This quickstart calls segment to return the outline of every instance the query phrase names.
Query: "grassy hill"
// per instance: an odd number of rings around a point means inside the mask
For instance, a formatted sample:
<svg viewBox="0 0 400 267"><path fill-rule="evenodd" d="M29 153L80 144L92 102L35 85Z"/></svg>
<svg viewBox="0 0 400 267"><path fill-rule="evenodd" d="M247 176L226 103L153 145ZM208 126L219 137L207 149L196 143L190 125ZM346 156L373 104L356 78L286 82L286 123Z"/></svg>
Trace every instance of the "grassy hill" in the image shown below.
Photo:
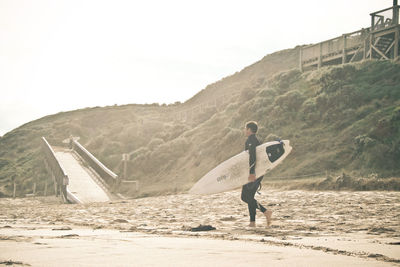
<svg viewBox="0 0 400 267"><path fill-rule="evenodd" d="M242 130L246 121L255 120L260 123L259 140L266 141L279 137L292 140L293 152L281 165L268 174L266 180L280 180L273 177L293 177L329 171L333 175L344 171L360 177L385 177L400 176L400 64L388 61L368 61L301 73L296 69L299 49L297 47L269 55L256 63L235 74L210 85L183 104L163 105L132 105L89 108L47 116L19 127L0 138L0 195L12 195L11 183L15 180L19 185L19 194L29 193L34 182L38 183L38 191L42 190L45 180L49 178L44 168L43 159L40 149L40 137L45 136L52 145L62 145L62 141L70 135L81 136L80 142L106 165L118 174L122 174L121 153L132 153L128 166L128 179L140 180L141 190L138 194L131 188L120 188L122 193L142 196L187 190L203 175L222 161L242 151L245 138ZM223 106L204 109L186 122L177 120L175 115L179 112L213 99L219 95L241 92L238 96L233 97Z"/></svg>

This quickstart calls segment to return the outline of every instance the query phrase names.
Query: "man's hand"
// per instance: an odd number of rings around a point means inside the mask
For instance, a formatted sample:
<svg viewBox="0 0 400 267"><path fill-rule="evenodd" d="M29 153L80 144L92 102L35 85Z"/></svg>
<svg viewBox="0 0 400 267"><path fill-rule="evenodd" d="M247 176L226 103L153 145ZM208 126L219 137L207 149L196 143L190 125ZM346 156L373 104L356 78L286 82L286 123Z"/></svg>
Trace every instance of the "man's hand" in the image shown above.
<svg viewBox="0 0 400 267"><path fill-rule="evenodd" d="M250 182L254 182L256 179L256 178L255 174L250 174L248 178L249 183Z"/></svg>

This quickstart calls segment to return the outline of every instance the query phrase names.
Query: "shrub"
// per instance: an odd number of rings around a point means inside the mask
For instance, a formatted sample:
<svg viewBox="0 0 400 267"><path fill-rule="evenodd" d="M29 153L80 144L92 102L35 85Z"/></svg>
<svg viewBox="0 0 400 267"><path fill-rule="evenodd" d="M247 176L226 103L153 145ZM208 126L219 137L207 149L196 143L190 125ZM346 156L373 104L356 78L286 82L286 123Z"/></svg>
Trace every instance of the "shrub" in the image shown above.
<svg viewBox="0 0 400 267"><path fill-rule="evenodd" d="M256 91L253 89L249 88L245 88L244 91L243 89L240 95L240 100L241 102L245 102L250 100L256 95Z"/></svg>
<svg viewBox="0 0 400 267"><path fill-rule="evenodd" d="M144 158L148 156L147 155L151 152L150 151L147 147L140 147L140 148L136 150L130 154L130 158L131 160L135 160L140 158Z"/></svg>
<svg viewBox="0 0 400 267"><path fill-rule="evenodd" d="M104 149L102 153L101 154L105 156L110 155L122 154L121 144L116 142L112 142L108 144L107 144Z"/></svg>
<svg viewBox="0 0 400 267"><path fill-rule="evenodd" d="M11 163L12 162L8 160L3 158L0 158L0 170L4 167L5 167Z"/></svg>
<svg viewBox="0 0 400 267"><path fill-rule="evenodd" d="M285 91L301 77L301 73L298 69L294 69L287 72L283 72L276 75L272 80L272 86L278 90L278 91L283 92Z"/></svg>
<svg viewBox="0 0 400 267"><path fill-rule="evenodd" d="M364 149L372 146L376 144L376 140L375 140L371 138L366 135L360 135L354 138L354 142L356 146L356 151L359 152L363 151Z"/></svg>
<svg viewBox="0 0 400 267"><path fill-rule="evenodd" d="M331 93L336 91L345 85L348 81L352 79L357 70L356 69L353 65L346 65L338 67L333 67L330 71L326 72L319 80L319 83L322 87L322 92L324 92Z"/></svg>
<svg viewBox="0 0 400 267"><path fill-rule="evenodd" d="M155 149L164 143L164 140L163 140L159 138L153 138L149 143L147 147L151 150L154 150Z"/></svg>
<svg viewBox="0 0 400 267"><path fill-rule="evenodd" d="M272 88L266 87L268 88L264 88L258 91L258 96L266 99L266 101L274 102L273 101L273 100L278 94L276 90Z"/></svg>
<svg viewBox="0 0 400 267"><path fill-rule="evenodd" d="M163 130L163 123L156 121L147 120L143 123L142 130L142 134L147 137L151 137L155 135L156 133L164 131Z"/></svg>
<svg viewBox="0 0 400 267"><path fill-rule="evenodd" d="M317 108L316 98L310 98L303 102L303 103L300 109L301 112L300 115L302 118L304 120L310 125L316 122L320 119L320 113Z"/></svg>
<svg viewBox="0 0 400 267"><path fill-rule="evenodd" d="M304 102L305 98L298 90L293 90L288 92L283 95L279 96L275 99L275 105L278 105L285 110L290 111L298 111L303 102Z"/></svg>
<svg viewBox="0 0 400 267"><path fill-rule="evenodd" d="M231 144L229 143L233 143L242 137L242 133L239 129L225 128L228 131L224 131L223 143L227 145Z"/></svg>

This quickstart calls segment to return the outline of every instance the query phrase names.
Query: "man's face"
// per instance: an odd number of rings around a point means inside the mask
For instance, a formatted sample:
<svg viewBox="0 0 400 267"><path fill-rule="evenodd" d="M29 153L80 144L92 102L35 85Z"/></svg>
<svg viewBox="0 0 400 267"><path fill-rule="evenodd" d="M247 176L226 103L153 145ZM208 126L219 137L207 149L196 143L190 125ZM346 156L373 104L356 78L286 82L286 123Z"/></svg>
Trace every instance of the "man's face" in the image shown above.
<svg viewBox="0 0 400 267"><path fill-rule="evenodd" d="M247 137L251 135L252 134L253 134L250 128L246 128L246 126L244 130L245 132L245 136Z"/></svg>

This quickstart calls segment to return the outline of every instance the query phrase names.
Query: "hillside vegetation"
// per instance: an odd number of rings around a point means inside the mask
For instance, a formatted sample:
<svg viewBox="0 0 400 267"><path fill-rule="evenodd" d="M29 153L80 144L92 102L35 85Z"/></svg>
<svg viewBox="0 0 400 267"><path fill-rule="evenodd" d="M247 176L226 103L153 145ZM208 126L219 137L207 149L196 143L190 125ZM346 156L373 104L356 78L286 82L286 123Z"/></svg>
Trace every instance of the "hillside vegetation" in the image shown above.
<svg viewBox="0 0 400 267"><path fill-rule="evenodd" d="M18 194L29 193L34 182L38 182L38 191L42 190L44 182L50 176L45 172L40 146L40 137L45 136L52 145L62 145L62 141L72 135L81 137L80 142L114 172L122 174L121 153L132 153L128 166L128 179L140 180L141 192L135 192L133 188L121 187L120 191L131 196L143 196L188 190L201 176L226 159L242 151L245 138L243 134L244 123L249 120L258 120L260 128L258 135L261 141L273 140L278 137L291 140L293 151L285 161L266 176L265 180L289 180L294 177L328 172L332 175L346 172L358 177L373 177L369 179L400 176L400 64L388 61L374 61L330 67L302 73L295 69L298 58L298 47L269 55L260 61L235 74L207 87L185 103L170 105L132 105L90 108L51 115L24 125L8 133L0 139L0 195L12 195L12 181L16 181L21 189ZM217 95L228 94L234 91L241 91L240 95L231 98L226 105L204 109L186 123L175 118L176 113L211 99Z"/></svg>

